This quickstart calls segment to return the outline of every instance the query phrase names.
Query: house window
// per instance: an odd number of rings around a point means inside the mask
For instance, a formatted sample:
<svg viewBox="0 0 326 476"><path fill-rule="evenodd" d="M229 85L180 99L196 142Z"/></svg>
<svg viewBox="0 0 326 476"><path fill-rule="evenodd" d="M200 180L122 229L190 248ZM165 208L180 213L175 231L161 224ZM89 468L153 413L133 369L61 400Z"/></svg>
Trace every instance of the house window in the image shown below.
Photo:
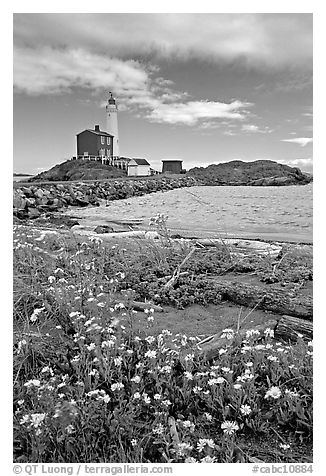
<svg viewBox="0 0 326 476"><path fill-rule="evenodd" d="M101 136L101 144L105 144L105 137L103 136Z"/></svg>
<svg viewBox="0 0 326 476"><path fill-rule="evenodd" d="M107 137L107 145L110 145L110 137Z"/></svg>
<svg viewBox="0 0 326 476"><path fill-rule="evenodd" d="M108 156L112 155L110 153L110 149L107 149L107 156Z"/></svg>

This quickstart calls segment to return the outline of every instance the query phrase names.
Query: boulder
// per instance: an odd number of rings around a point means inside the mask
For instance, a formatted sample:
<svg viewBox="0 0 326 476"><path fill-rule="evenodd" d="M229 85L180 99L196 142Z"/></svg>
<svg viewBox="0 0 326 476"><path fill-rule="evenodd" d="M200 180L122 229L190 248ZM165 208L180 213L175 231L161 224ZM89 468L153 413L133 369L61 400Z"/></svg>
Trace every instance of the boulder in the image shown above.
<svg viewBox="0 0 326 476"><path fill-rule="evenodd" d="M94 232L98 234L101 233L110 233L114 232L114 230L111 226L105 225L100 225L102 226L97 226L94 230Z"/></svg>
<svg viewBox="0 0 326 476"><path fill-rule="evenodd" d="M26 199L25 197L21 195L15 194L13 198L13 207L14 209L21 210L25 209L26 203Z"/></svg>

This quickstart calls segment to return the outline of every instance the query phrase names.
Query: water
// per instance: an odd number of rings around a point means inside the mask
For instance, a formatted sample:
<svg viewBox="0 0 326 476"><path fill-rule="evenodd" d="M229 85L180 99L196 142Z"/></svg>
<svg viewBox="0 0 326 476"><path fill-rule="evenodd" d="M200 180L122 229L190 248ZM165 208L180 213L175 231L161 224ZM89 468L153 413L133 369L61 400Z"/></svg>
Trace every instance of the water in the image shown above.
<svg viewBox="0 0 326 476"><path fill-rule="evenodd" d="M109 207L101 207L94 209L80 210L82 216L108 220L116 218L141 218L146 225L149 218L160 212L169 215L168 228L172 231L187 235L211 237L216 236L230 236L300 242L312 242L313 222L313 190L312 183L304 186L266 187L227 186L219 187L195 187L179 189L111 202Z"/></svg>

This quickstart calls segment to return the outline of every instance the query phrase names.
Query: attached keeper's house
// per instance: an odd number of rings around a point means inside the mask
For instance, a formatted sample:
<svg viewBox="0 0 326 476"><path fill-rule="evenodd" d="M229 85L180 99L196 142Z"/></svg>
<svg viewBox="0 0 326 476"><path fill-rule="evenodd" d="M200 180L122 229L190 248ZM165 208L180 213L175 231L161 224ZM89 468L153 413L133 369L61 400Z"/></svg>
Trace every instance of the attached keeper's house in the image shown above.
<svg viewBox="0 0 326 476"><path fill-rule="evenodd" d="M87 129L78 134L77 135L77 157L92 160L100 160L104 163L109 163L109 159L113 157L113 136L106 132L100 130L99 125L95 125L94 129Z"/></svg>

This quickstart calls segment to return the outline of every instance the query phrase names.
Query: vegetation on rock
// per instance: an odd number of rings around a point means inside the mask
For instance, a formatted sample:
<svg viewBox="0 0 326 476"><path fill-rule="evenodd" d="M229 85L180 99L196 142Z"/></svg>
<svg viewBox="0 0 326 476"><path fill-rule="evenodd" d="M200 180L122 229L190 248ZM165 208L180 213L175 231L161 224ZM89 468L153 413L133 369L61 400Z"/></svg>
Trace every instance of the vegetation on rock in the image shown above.
<svg viewBox="0 0 326 476"><path fill-rule="evenodd" d="M196 167L189 170L188 175L192 176L206 185L257 185L255 186L278 185L306 184L312 181L312 177L308 174L303 173L299 168L284 165L274 161L264 160L260 160L249 162L245 162L237 160L228 162L210 165L206 168L202 167Z"/></svg>

